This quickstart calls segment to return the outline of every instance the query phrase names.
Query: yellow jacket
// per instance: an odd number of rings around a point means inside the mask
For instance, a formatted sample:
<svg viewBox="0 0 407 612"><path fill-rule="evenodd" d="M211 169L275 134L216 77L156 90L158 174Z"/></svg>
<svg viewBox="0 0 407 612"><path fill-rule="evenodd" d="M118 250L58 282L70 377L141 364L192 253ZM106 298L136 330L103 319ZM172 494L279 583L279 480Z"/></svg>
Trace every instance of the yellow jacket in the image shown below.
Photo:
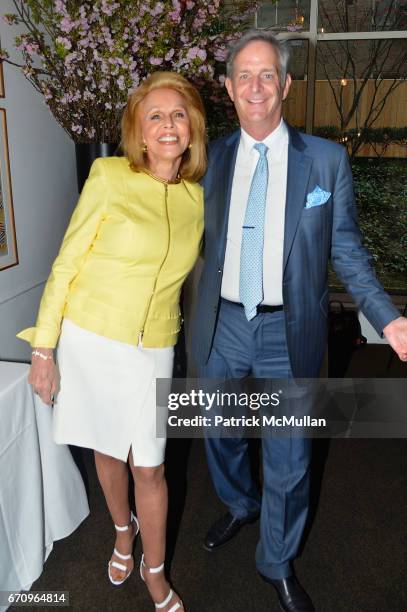
<svg viewBox="0 0 407 612"><path fill-rule="evenodd" d="M126 157L97 158L94 162L47 282L41 302L36 327L23 330L17 337L28 341L33 346L52 348L57 345L62 319L65 317L85 329L116 340L137 345L142 332L144 347L163 347L175 345L180 327L179 295L182 284L197 259L203 230L203 195L201 185L182 180L170 183L143 172L133 172Z"/></svg>

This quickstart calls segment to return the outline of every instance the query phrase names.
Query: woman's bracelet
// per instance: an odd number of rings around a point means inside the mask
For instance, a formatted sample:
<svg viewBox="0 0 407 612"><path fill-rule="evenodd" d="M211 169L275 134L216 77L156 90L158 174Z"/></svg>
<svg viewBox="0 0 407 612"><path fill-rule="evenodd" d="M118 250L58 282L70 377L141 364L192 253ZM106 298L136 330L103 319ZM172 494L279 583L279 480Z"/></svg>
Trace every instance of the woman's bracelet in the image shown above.
<svg viewBox="0 0 407 612"><path fill-rule="evenodd" d="M52 355L48 355L48 356L41 352L36 349L32 351L32 356L37 356L43 359L44 360L51 360L53 359Z"/></svg>

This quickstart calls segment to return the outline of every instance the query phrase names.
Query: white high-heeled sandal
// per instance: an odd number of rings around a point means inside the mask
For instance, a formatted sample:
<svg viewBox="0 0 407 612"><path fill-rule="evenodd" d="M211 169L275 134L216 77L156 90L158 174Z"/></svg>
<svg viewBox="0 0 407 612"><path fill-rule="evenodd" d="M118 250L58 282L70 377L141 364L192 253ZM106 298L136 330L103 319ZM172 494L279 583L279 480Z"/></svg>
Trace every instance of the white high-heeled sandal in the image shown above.
<svg viewBox="0 0 407 612"><path fill-rule="evenodd" d="M116 561L112 561L110 560L108 564L108 576L111 583L115 586L119 586L123 584L129 577L134 569L134 565L126 574L122 580L117 580L113 579L110 570L111 566L121 571L126 572L128 568L123 564ZM127 531L134 521L136 524L136 529L133 538L133 546L134 544L134 540L139 532L139 524L136 516L131 511L130 524L123 526L114 525L116 531L121 532ZM132 553L124 555L114 548L114 554L120 559L126 561L132 558Z"/></svg>
<svg viewBox="0 0 407 612"><path fill-rule="evenodd" d="M164 563L157 567L149 567L145 564L144 559L144 554L142 554L140 565L140 574L141 578L145 583L145 579L143 575L143 569L144 569L153 574L158 573L164 570ZM171 587L170 590L166 598L160 603L154 603L156 609L162 609L166 607L170 602L175 593ZM183 604L181 600L177 602L167 611L170 612L175 612L178 610L184 610Z"/></svg>

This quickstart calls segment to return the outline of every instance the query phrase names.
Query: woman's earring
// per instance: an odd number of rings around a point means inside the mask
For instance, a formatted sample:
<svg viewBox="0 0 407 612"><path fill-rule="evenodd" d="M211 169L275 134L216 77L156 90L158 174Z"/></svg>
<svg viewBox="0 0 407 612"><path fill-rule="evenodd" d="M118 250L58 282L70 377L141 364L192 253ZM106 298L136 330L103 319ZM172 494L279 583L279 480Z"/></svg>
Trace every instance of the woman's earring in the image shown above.
<svg viewBox="0 0 407 612"><path fill-rule="evenodd" d="M192 149L192 145L191 142L188 146L188 149L191 150Z"/></svg>
<svg viewBox="0 0 407 612"><path fill-rule="evenodd" d="M142 147L143 154L144 153L146 153L148 149L147 146L147 145L145 142Z"/></svg>

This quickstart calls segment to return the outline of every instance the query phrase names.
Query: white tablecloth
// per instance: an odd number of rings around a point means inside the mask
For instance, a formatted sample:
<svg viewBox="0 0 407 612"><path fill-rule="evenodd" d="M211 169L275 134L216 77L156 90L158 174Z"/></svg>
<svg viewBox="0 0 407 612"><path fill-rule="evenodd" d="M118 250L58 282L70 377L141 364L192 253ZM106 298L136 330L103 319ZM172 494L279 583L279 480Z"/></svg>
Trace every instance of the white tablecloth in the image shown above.
<svg viewBox="0 0 407 612"><path fill-rule="evenodd" d="M71 534L90 512L83 482L68 447L54 443L51 436L52 409L41 402L32 392L27 382L28 364L0 362L0 590L28 590L41 573L44 563L53 547L53 542Z"/></svg>

